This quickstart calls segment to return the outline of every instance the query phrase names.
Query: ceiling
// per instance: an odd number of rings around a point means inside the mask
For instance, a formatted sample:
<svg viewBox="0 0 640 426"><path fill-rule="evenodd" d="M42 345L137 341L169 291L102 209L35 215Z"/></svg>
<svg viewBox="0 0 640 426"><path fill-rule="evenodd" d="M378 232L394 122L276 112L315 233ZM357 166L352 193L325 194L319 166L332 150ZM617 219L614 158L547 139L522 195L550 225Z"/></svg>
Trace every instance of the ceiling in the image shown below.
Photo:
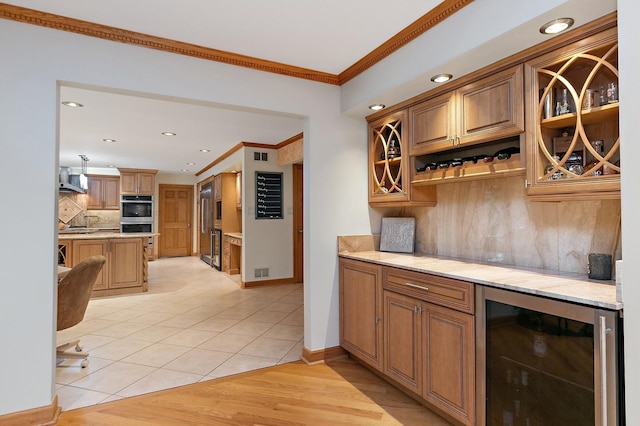
<svg viewBox="0 0 640 426"><path fill-rule="evenodd" d="M179 41L332 74L339 74L354 64L439 4L442 0L404 0L391 4L386 0L237 0L229 1L181 0L109 0L59 0L52 2L37 0L13 0L5 3L76 19ZM116 92L102 92L80 87L61 87L61 101L74 101L83 104L82 108L60 107L60 166L80 167L80 154L88 155L90 168L109 166L156 169L165 173L183 173L193 175L241 141L275 145L303 131L303 121L301 117L278 116L260 111L233 110L213 105L189 103L183 100L154 98ZM518 6L504 11L503 18L519 15ZM554 0L549 3L581 4L584 0ZM165 131L177 133L171 137L160 135ZM199 149L210 149L209 153L201 153ZM582 6L583 20L587 14ZM117 142L103 142L108 138Z"/></svg>

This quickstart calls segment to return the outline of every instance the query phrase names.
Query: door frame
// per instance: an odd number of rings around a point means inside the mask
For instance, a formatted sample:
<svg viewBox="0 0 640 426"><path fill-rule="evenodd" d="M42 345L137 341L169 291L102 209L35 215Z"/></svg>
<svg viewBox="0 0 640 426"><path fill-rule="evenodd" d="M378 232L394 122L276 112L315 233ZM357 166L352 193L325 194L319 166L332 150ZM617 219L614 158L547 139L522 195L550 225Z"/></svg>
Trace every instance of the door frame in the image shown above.
<svg viewBox="0 0 640 426"><path fill-rule="evenodd" d="M292 185L293 191L293 278L295 283L300 283L304 282L304 216L303 169L303 163L297 163L292 165L293 175L293 181Z"/></svg>

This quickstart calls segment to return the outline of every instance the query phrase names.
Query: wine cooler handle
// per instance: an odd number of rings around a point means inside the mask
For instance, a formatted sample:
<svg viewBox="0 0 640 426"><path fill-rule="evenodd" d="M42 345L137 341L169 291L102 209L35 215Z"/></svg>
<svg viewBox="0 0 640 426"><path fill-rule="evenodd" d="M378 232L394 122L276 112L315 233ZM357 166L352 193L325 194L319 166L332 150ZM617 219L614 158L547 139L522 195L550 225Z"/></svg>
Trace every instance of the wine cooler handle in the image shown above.
<svg viewBox="0 0 640 426"><path fill-rule="evenodd" d="M601 389L600 390L601 395L600 399L601 409L601 425L606 426L607 424L607 363L606 358L607 354L606 333L607 335L606 316L599 316L599 327L600 349L600 372L601 376L600 385Z"/></svg>

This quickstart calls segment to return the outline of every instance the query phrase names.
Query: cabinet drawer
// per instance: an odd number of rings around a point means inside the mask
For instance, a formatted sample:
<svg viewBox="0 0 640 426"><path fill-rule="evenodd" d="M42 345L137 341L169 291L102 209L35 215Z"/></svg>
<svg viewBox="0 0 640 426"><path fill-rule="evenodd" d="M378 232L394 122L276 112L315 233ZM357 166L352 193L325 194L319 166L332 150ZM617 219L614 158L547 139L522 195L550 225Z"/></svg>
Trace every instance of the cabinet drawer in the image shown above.
<svg viewBox="0 0 640 426"><path fill-rule="evenodd" d="M383 288L398 293L406 295L435 304L451 308L468 313L473 314L475 306L474 301L474 283L452 279L429 274L410 271L388 267L384 267L383 272Z"/></svg>

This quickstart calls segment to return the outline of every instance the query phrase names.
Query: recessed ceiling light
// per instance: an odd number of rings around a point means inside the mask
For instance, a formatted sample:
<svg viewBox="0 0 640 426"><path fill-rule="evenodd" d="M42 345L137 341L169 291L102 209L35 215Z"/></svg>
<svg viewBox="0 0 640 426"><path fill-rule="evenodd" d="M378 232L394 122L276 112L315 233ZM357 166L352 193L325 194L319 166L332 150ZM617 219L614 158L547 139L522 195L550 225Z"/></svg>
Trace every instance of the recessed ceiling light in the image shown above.
<svg viewBox="0 0 640 426"><path fill-rule="evenodd" d="M447 81L451 79L453 75L449 74L438 74L430 78L430 80L433 82L438 83L442 83Z"/></svg>
<svg viewBox="0 0 640 426"><path fill-rule="evenodd" d="M187 165L193 166L197 164L194 162L189 162L188 161Z"/></svg>
<svg viewBox="0 0 640 426"><path fill-rule="evenodd" d="M181 172L187 172L190 170L186 169L181 169Z"/></svg>
<svg viewBox="0 0 640 426"><path fill-rule="evenodd" d="M114 139L106 138L102 140L105 142L114 143L117 141Z"/></svg>
<svg viewBox="0 0 640 426"><path fill-rule="evenodd" d="M564 31L569 28L574 24L574 20L571 18L561 18L548 22L540 27L540 33L545 34L556 34Z"/></svg>
<svg viewBox="0 0 640 426"><path fill-rule="evenodd" d="M113 165L107 165L107 167L111 168L115 168L117 166Z"/></svg>
<svg viewBox="0 0 640 426"><path fill-rule="evenodd" d="M176 133L170 132L162 132L161 134L165 136L176 136Z"/></svg>
<svg viewBox="0 0 640 426"><path fill-rule="evenodd" d="M378 111L384 109L386 106L383 104L373 104L375 105L370 105L368 108L374 111Z"/></svg>
<svg viewBox="0 0 640 426"><path fill-rule="evenodd" d="M211 151L208 149L200 149L200 152L206 153Z"/></svg>
<svg viewBox="0 0 640 426"><path fill-rule="evenodd" d="M83 104L77 103L79 102L67 101L63 101L62 104L69 107L83 107Z"/></svg>

